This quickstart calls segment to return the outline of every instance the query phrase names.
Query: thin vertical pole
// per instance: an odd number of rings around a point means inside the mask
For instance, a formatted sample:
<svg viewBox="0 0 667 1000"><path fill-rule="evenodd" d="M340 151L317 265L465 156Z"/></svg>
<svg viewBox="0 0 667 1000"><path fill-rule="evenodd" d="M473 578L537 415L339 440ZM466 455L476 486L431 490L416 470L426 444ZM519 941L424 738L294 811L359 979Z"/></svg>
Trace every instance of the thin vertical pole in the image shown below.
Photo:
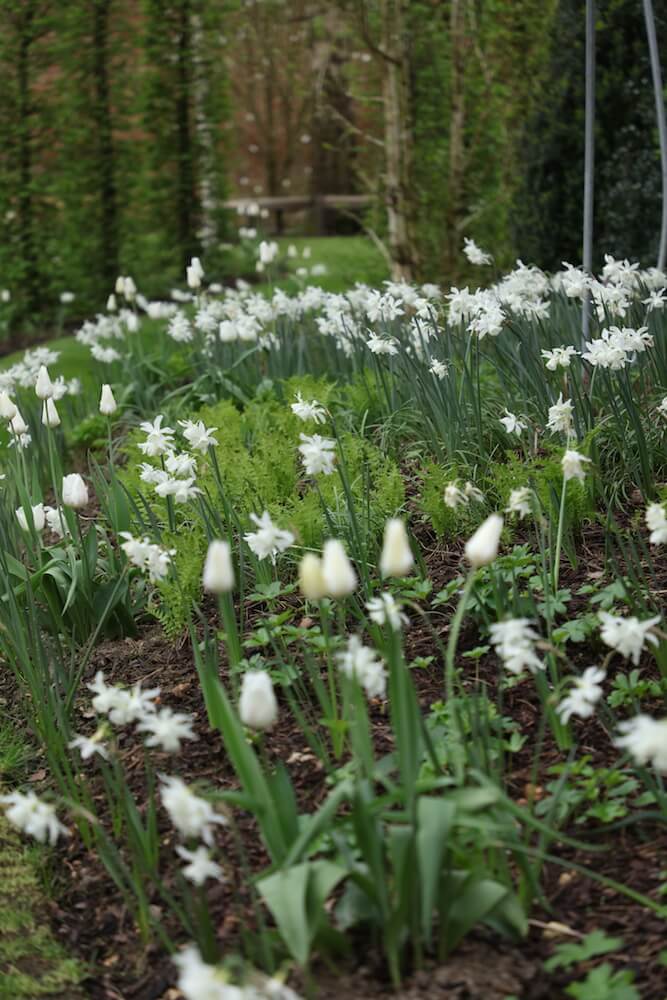
<svg viewBox="0 0 667 1000"><path fill-rule="evenodd" d="M662 212L659 251L657 266L660 270L664 270L667 253L667 126L665 114L665 106L654 14L652 0L644 0L643 4L649 48L652 74L655 96L656 112L660 147L662 182Z"/></svg>
<svg viewBox="0 0 667 1000"><path fill-rule="evenodd" d="M594 194L594 135L595 113L595 23L596 15L595 0L587 0L586 5L585 95L585 142L584 187L583 244L583 267L588 275L592 275L593 253L593 216ZM586 291L583 301L582 312L582 334L585 342L589 334L591 301L590 291Z"/></svg>

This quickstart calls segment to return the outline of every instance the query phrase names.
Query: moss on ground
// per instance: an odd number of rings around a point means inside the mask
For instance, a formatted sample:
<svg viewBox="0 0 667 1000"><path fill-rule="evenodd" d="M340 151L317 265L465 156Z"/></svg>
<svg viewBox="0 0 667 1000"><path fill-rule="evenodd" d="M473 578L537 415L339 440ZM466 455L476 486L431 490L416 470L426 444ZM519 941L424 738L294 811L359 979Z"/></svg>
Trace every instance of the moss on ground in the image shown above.
<svg viewBox="0 0 667 1000"><path fill-rule="evenodd" d="M59 1000L83 1000L85 994L78 985L83 975L82 964L68 956L52 934L46 918L47 900L42 886L39 865L44 853L42 849L27 848L18 832L9 824L0 809L0 998L15 1000L35 1000L40 997L50 997ZM0 730L0 780L23 770L27 757L27 747L4 725Z"/></svg>

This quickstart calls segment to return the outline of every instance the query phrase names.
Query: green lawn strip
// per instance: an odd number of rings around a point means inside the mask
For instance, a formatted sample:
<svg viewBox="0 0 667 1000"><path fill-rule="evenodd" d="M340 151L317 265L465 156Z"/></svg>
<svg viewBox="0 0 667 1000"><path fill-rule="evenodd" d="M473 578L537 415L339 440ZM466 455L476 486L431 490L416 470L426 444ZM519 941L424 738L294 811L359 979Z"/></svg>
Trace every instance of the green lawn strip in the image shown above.
<svg viewBox="0 0 667 1000"><path fill-rule="evenodd" d="M32 1000L39 997L54 997L63 1000L83 1000L85 995L77 986L83 977L84 969L79 961L69 957L51 933L46 916L48 903L40 879L40 864L44 857L44 850L38 847L27 847L19 832L9 824L0 809L0 997L15 1000ZM9 728L0 727L0 777L6 782L8 775L22 771L28 757L28 750Z"/></svg>
<svg viewBox="0 0 667 1000"><path fill-rule="evenodd" d="M292 276L281 279L271 285L267 282L254 286L256 291L268 294L275 288L280 288L291 294L295 294L304 283L295 276L296 268L303 267L311 268L321 263L328 269L325 275L309 278L310 283L315 284L330 292L342 292L352 287L356 281L375 287L388 277L387 265L380 251L364 236L345 237L282 237L277 240L281 248L281 258L286 261ZM54 373L68 379L77 377L84 381L97 383L98 366L91 364L89 348L78 342L73 335L48 340L48 348L60 352L59 360L53 368ZM0 370L8 368L22 360L25 350L21 349L0 359ZM143 321L141 333L137 336L145 336L147 348L155 339L156 323ZM291 244L296 247L299 255L296 259L286 258L287 247ZM303 260L302 253L305 247L311 247L311 257ZM160 321L158 325L165 326L165 321Z"/></svg>

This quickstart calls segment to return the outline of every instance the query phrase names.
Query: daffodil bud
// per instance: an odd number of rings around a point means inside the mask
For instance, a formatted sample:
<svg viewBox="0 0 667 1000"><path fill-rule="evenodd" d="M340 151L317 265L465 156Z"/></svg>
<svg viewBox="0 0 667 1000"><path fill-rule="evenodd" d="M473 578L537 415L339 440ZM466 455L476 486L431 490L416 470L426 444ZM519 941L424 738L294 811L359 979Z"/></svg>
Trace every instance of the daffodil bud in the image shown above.
<svg viewBox="0 0 667 1000"><path fill-rule="evenodd" d="M41 421L43 425L51 429L53 429L59 426L61 422L56 406L52 398L45 399L43 404Z"/></svg>
<svg viewBox="0 0 667 1000"><path fill-rule="evenodd" d="M41 503L30 508L32 516L32 522L36 531L41 532L45 525L46 516L45 514L44 505ZM22 506L15 511L17 519L21 528L25 531L30 530L27 514Z"/></svg>
<svg viewBox="0 0 667 1000"><path fill-rule="evenodd" d="M235 583L234 570L229 543L223 540L215 540L210 543L204 565L202 582L205 590L212 593L225 593L233 590Z"/></svg>
<svg viewBox="0 0 667 1000"><path fill-rule="evenodd" d="M278 706L270 676L266 671L256 671L250 670L243 677L239 705L239 714L243 724L255 730L261 731L270 729L278 719Z"/></svg>
<svg viewBox="0 0 667 1000"><path fill-rule="evenodd" d="M5 390L0 393L0 418L10 421L15 417L18 411L16 406Z"/></svg>
<svg viewBox="0 0 667 1000"><path fill-rule="evenodd" d="M465 550L465 556L473 568L477 568L492 563L498 553L499 543L504 521L501 515L494 513L489 516L478 528L466 543Z"/></svg>
<svg viewBox="0 0 667 1000"><path fill-rule="evenodd" d="M35 392L39 399L44 400L53 396L53 386L47 369L43 364L39 370L35 386Z"/></svg>
<svg viewBox="0 0 667 1000"><path fill-rule="evenodd" d="M331 539L325 542L323 550L322 565L322 573L328 596L336 598L341 598L353 593L357 585L357 578L353 567L345 551L343 544L339 540Z"/></svg>
<svg viewBox="0 0 667 1000"><path fill-rule="evenodd" d="M64 505L73 509L81 509L88 503L89 499L88 490L86 484L81 475L77 473L73 473L64 477L62 483L62 501Z"/></svg>
<svg viewBox="0 0 667 1000"><path fill-rule="evenodd" d="M380 561L380 569L383 577L393 576L402 577L407 576L414 564L414 558L410 546L405 526L402 520L394 518L387 521L385 526L383 546Z"/></svg>
<svg viewBox="0 0 667 1000"><path fill-rule="evenodd" d="M116 412L117 406L111 387L107 384L103 384L100 397L99 412L103 415L110 416Z"/></svg>
<svg viewBox="0 0 667 1000"><path fill-rule="evenodd" d="M307 600L318 601L327 595L327 588L324 579L322 569L322 561L318 556L313 553L306 553L300 562L299 571L299 584L301 592Z"/></svg>

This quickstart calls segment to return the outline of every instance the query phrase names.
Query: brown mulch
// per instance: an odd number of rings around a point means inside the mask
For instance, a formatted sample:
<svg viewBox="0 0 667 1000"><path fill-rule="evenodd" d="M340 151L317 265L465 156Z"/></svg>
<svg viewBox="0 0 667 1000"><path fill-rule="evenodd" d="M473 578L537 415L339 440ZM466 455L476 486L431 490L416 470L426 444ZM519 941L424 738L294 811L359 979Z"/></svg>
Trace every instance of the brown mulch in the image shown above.
<svg viewBox="0 0 667 1000"><path fill-rule="evenodd" d="M409 976L399 993L392 993L381 961L362 939L353 945L354 958L335 970L316 966L317 997L327 1000L345 996L359 1000L393 996L408 1000L446 997L455 1000L500 1000L514 995L529 1000L558 1000L572 975L544 972L543 963L558 942L575 941L594 928L624 939L623 952L608 957L616 966L633 969L642 1000L666 1000L667 969L658 964L658 955L667 945L664 922L639 904L576 871L571 865L590 865L595 871L656 899L667 862L667 826L630 824L605 838L603 828L575 826L567 832L589 843L605 843L609 850L596 855L551 844L562 864L546 863L542 879L549 910L534 908L528 939L517 945L481 929L471 934L445 965L431 964ZM92 966L85 987L91 1000L176 1000L174 967L163 949L142 942L118 892L97 857L87 851L77 836L58 849L57 861L62 877L58 901L53 904L53 925L66 946ZM161 687L161 703L194 715L199 740L185 743L181 755L153 754L156 770L227 789L238 787L219 735L209 731L189 643L168 643L157 627L150 627L137 639L103 643L96 649L86 680L101 668L107 680ZM238 950L241 931L254 925L251 903L234 835L225 827L217 836L216 859L226 859L224 881L206 889L222 953ZM285 762L302 811L314 809L328 791L324 772L286 706L265 747L270 759ZM507 789L517 801L541 794L548 767L564 758L547 735L536 785L530 768L535 747L531 740L508 761ZM524 733L534 733L541 706L529 680L503 693L503 713L519 722ZM460 571L460 548L441 546L424 531L422 544L435 592ZM595 766L610 766L618 757L602 724L597 720L579 725L579 754L589 753ZM141 802L145 780L143 748L130 729L121 735L120 750L129 787ZM601 533L592 529L577 571L564 566L562 586L576 587L602 570ZM441 663L412 672L423 708L444 697ZM250 868L259 871L268 861L250 818L239 813L235 819ZM174 851L176 839L161 816L161 856L167 884L182 863ZM406 634L409 658L433 652L430 635L416 620ZM391 732L385 705L373 707L374 734L379 750L391 750ZM493 694L498 678L497 662L488 654L478 662L479 677ZM79 731L89 731L92 715L86 689L82 690ZM460 662L473 690L475 665L464 659ZM475 629L461 637L461 650L478 642ZM447 614L433 619L446 642ZM100 814L105 815L106 806L100 783L97 795ZM578 979L602 958L576 968ZM163 913L159 899L153 900L155 914ZM597 653L581 652L592 663Z"/></svg>

